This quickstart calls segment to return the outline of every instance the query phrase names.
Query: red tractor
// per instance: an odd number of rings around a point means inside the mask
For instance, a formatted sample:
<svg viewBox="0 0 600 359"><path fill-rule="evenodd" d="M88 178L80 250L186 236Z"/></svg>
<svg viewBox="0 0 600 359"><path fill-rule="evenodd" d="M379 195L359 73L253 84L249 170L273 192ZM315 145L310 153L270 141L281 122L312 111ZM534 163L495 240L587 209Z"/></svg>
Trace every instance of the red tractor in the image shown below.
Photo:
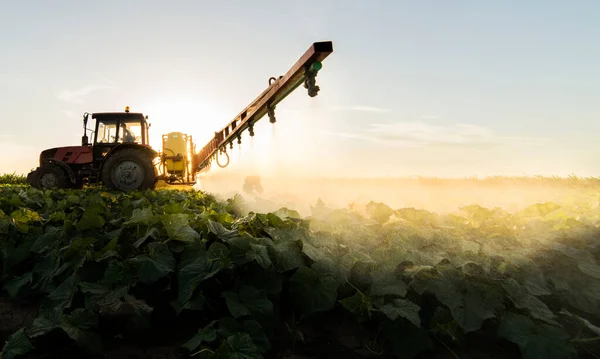
<svg viewBox="0 0 600 359"><path fill-rule="evenodd" d="M200 151L196 152L191 136L178 132L172 132L163 136L163 145L160 153L151 148L149 142L147 117L140 113L130 113L128 106L124 112L85 113L83 119L84 133L81 146L58 147L45 150L40 154L39 167L27 175L27 179L32 186L40 189L61 188L82 188L85 183L101 183L110 189L125 191L152 189L158 180L162 179L168 184L190 185L195 183L196 173L210 168L213 158L223 168L230 162L226 150L228 145L233 149L233 142L241 143L241 133L247 129L252 137L254 134L254 124L267 113L271 123L275 123L275 106L303 83L310 97L315 97L320 89L316 84L316 75L322 67L322 62L333 50L333 42L315 42L286 74L277 78L273 77L269 79L269 86L249 105L244 109L209 141ZM227 154L227 164L221 165L218 160L218 154ZM95 122L92 129L87 127L90 115ZM90 142L87 135L88 131L92 131L92 141Z"/></svg>
<svg viewBox="0 0 600 359"><path fill-rule="evenodd" d="M83 119L84 133L81 146L58 147L45 150L40 154L40 167L28 174L28 181L32 186L43 189L56 188L81 188L85 182L91 183L100 182L112 189L128 190L153 188L158 178L158 174L153 162L158 153L149 146L147 117L140 113L130 113L128 107L125 112L92 113L90 117L96 121L92 129L87 128L90 113L85 113ZM87 131L92 131L92 143L88 140Z"/></svg>

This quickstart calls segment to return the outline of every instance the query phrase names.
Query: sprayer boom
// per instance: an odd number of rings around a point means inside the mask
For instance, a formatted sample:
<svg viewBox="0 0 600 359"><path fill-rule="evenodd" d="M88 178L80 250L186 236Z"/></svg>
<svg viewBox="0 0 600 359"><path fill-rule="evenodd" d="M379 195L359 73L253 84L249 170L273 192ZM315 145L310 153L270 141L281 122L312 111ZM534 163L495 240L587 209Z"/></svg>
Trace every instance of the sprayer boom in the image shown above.
<svg viewBox="0 0 600 359"><path fill-rule="evenodd" d="M315 97L320 89L315 79L322 66L322 62L333 50L333 45L331 41L313 43L301 58L290 68L286 74L277 78L273 77L269 78L269 86L252 102L235 117L230 123L215 134L214 138L207 143L198 153L194 155L193 166L196 171L201 171L210 167L211 161L219 152L226 153L226 147L228 143L232 149L234 140L241 144L241 135L244 130L248 129L250 136L254 136L254 124L268 113L271 124L276 121L274 112L276 105L302 84L307 89L309 97Z"/></svg>

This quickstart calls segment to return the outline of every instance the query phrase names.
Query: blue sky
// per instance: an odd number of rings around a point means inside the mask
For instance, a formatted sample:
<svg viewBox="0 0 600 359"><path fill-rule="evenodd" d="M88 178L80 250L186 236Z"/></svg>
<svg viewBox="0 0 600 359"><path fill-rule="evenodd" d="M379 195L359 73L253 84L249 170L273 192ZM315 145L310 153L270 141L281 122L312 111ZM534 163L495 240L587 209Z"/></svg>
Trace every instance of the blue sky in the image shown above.
<svg viewBox="0 0 600 359"><path fill-rule="evenodd" d="M600 1L559 1L308 1L298 2L266 1L105 1L3 2L0 11L0 120L3 126L0 135L0 172L27 172L35 165L41 149L80 143L82 112L120 111L127 105L150 116L155 143L162 133L180 131L195 135L199 147L265 88L269 77L283 74L314 41L333 40L335 52L326 60L317 80L322 89L318 97L311 100L301 88L278 106L278 122L273 130L265 117L253 141L246 140L234 155L231 170L272 170L354 176L378 176L567 175L600 176L600 72Z"/></svg>

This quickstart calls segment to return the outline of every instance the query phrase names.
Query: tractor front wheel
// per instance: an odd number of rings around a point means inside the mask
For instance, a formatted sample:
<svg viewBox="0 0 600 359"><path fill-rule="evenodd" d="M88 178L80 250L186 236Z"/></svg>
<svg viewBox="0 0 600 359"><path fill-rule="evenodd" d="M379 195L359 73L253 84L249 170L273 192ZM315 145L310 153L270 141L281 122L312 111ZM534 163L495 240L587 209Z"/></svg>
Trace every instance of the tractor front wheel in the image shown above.
<svg viewBox="0 0 600 359"><path fill-rule="evenodd" d="M142 151L132 148L125 148L109 156L102 168L102 181L104 185L111 189L115 189L127 192L137 190L143 190L153 188L155 181L155 173L152 160L147 154Z"/></svg>
<svg viewBox="0 0 600 359"><path fill-rule="evenodd" d="M40 189L50 189L67 188L68 181L64 170L58 166L50 163L45 163L42 167L38 169L35 181L36 183L36 187Z"/></svg>

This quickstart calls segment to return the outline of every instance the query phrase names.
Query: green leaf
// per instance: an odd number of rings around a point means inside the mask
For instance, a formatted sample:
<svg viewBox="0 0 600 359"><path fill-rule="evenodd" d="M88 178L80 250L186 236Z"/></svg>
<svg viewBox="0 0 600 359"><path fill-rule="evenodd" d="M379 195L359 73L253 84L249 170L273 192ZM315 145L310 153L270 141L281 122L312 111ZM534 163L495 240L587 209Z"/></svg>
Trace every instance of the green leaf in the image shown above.
<svg viewBox="0 0 600 359"><path fill-rule="evenodd" d="M524 283L525 287L530 294L536 296L550 295L552 293L548 289L545 278L542 272L535 267L528 272Z"/></svg>
<svg viewBox="0 0 600 359"><path fill-rule="evenodd" d="M2 353L0 355L1 359L13 359L21 356L26 354L34 348L30 341L25 332L25 328L22 328L17 331L9 336L7 340L2 349Z"/></svg>
<svg viewBox="0 0 600 359"><path fill-rule="evenodd" d="M217 238L224 242L228 242L241 236L237 230L229 230L224 227L221 223L213 221L208 218L208 226L209 232L215 234Z"/></svg>
<svg viewBox="0 0 600 359"><path fill-rule="evenodd" d="M39 290L44 293L49 293L55 289L55 285L52 280L60 267L60 259L54 252L50 252L36 263L33 269L33 274L37 279L37 283L32 287L36 290Z"/></svg>
<svg viewBox="0 0 600 359"><path fill-rule="evenodd" d="M45 228L45 233L38 237L32 246L30 251L40 254L55 246L60 242L60 238L63 233L62 228L53 227Z"/></svg>
<svg viewBox="0 0 600 359"><path fill-rule="evenodd" d="M302 247L302 252L307 255L310 259L316 262L321 261L326 258L326 254L323 252L321 248L317 248L317 247L307 242L303 242Z"/></svg>
<svg viewBox="0 0 600 359"><path fill-rule="evenodd" d="M117 249L118 237L115 237L99 251L95 253L94 254L93 256L95 261L99 262L112 257L118 257Z"/></svg>
<svg viewBox="0 0 600 359"><path fill-rule="evenodd" d="M61 322L62 312L62 308L49 308L51 309L46 309L40 312L37 317L36 317L27 331L30 338L44 335L48 333L59 326Z"/></svg>
<svg viewBox="0 0 600 359"><path fill-rule="evenodd" d="M72 299L75 294L77 290L77 284L78 280L76 275L74 273L64 281L53 291L49 294L42 306L44 308L49 308L64 309L70 307Z"/></svg>
<svg viewBox="0 0 600 359"><path fill-rule="evenodd" d="M508 313L502 320L498 328L498 336L517 344L524 359L536 359L541 358L558 359L577 358L578 354L574 347L567 341L569 337L562 329L545 324L536 324L530 319L520 314Z"/></svg>
<svg viewBox="0 0 600 359"><path fill-rule="evenodd" d="M298 268L304 265L304 259L302 256L302 241L290 241L288 242L277 243L269 247L270 257L271 258L276 270L281 273Z"/></svg>
<svg viewBox="0 0 600 359"><path fill-rule="evenodd" d="M391 216L395 212L389 206L383 203L379 202L375 202L371 201L366 206L366 211L370 218L375 221L379 223L384 223L388 221Z"/></svg>
<svg viewBox="0 0 600 359"><path fill-rule="evenodd" d="M265 245L257 244L250 243L250 250L246 254L246 258L250 261L256 261L259 265L265 269L269 269L273 267L273 265L269 256L267 247Z"/></svg>
<svg viewBox="0 0 600 359"><path fill-rule="evenodd" d="M4 284L4 288L12 298L17 298L18 295L22 287L31 284L33 279L32 272L28 272L20 277L15 277L8 281Z"/></svg>
<svg viewBox="0 0 600 359"><path fill-rule="evenodd" d="M214 327L217 321L213 321L203 328L199 330L196 334L185 343L181 346L187 349L191 352L195 351L202 343L207 342L213 342L217 337L217 331Z"/></svg>
<svg viewBox="0 0 600 359"><path fill-rule="evenodd" d="M144 236L140 238L132 244L136 248L138 248L145 242L149 239L152 238L156 240L160 239L160 231L155 227L152 227L148 228Z"/></svg>
<svg viewBox="0 0 600 359"><path fill-rule="evenodd" d="M138 275L140 282L149 284L156 282L168 274L174 271L176 264L175 258L167 246L161 242L153 242L148 245L148 255L140 255L132 259L133 262L139 264Z"/></svg>
<svg viewBox="0 0 600 359"><path fill-rule="evenodd" d="M253 342L262 353L265 353L271 349L271 345L269 340L262 327L256 320L248 319L250 320L246 320L242 323L242 327L243 332L247 333L251 337Z"/></svg>
<svg viewBox="0 0 600 359"><path fill-rule="evenodd" d="M366 319L371 318L371 313L374 309L371 300L360 292L356 292L354 295L340 300L340 302L344 308L351 312L359 317L361 321Z"/></svg>
<svg viewBox="0 0 600 359"><path fill-rule="evenodd" d="M503 307L503 297L497 289L487 284L471 281L463 276L451 264L442 264L437 267L438 271L433 270L417 272L410 285L420 294L426 291L434 293L437 299L449 308L454 318L465 332L469 332L476 331L480 329L484 320L495 317L495 311Z"/></svg>
<svg viewBox="0 0 600 359"><path fill-rule="evenodd" d="M10 225L11 223L11 218L5 214L1 209L0 211L0 234L8 234Z"/></svg>
<svg viewBox="0 0 600 359"><path fill-rule="evenodd" d="M193 241L201 238L200 234L192 228L189 224L189 220L190 216L186 214L169 214L162 216L162 221L169 237L172 240L187 242Z"/></svg>
<svg viewBox="0 0 600 359"><path fill-rule="evenodd" d="M266 293L255 288L249 285L242 285L239 290L239 297L242 302L248 309L253 317L259 321L263 321L272 318L273 314L273 304L268 298Z"/></svg>
<svg viewBox="0 0 600 359"><path fill-rule="evenodd" d="M81 347L91 352L100 353L102 352L102 344L100 335L90 330L97 328L98 319L96 315L80 308L74 310L71 314L63 316L60 327L63 331Z"/></svg>
<svg viewBox="0 0 600 359"><path fill-rule="evenodd" d="M105 222L104 218L100 214L95 211L90 210L86 210L82 216L79 220L77 224L78 229L82 231L92 229L96 229L104 227Z"/></svg>
<svg viewBox="0 0 600 359"><path fill-rule="evenodd" d="M144 225L148 226L153 223L154 215L151 207L145 207L141 208L135 208L132 213L131 217L123 223L124 226L135 225Z"/></svg>
<svg viewBox="0 0 600 359"><path fill-rule="evenodd" d="M507 292L508 296L513 302L516 308L523 309L528 309L533 317L539 319L543 320L551 324L559 324L555 321L556 317L552 311L547 306L544 302L528 293L527 290L520 286L518 282L512 278L510 278L504 281L503 286Z"/></svg>
<svg viewBox="0 0 600 359"><path fill-rule="evenodd" d="M402 299L395 299L392 303L383 305L379 310L389 318L392 320L395 320L399 317L405 318L419 328L421 327L421 320L419 316L419 312L421 308L416 304L408 300Z"/></svg>
<svg viewBox="0 0 600 359"><path fill-rule="evenodd" d="M227 306L231 315L235 318L252 315L249 310L241 301L238 294L234 292L228 291L222 294L226 301Z"/></svg>
<svg viewBox="0 0 600 359"><path fill-rule="evenodd" d="M260 351L253 341L249 334L245 333L237 333L226 338L226 344L228 352L228 359L258 359L263 357Z"/></svg>
<svg viewBox="0 0 600 359"><path fill-rule="evenodd" d="M214 276L223 268L222 265L224 263L216 258L211 258L207 252L196 252L197 255L194 260L191 260L179 270L178 282L179 294L179 302L182 306L189 301L196 287L203 281Z"/></svg>
<svg viewBox="0 0 600 359"><path fill-rule="evenodd" d="M407 294L407 286L405 282L398 278L397 278L395 273L390 270L386 269L380 269L382 270L377 270L370 273L373 281L370 288L370 295L375 296L382 296L391 295L403 297Z"/></svg>
<svg viewBox="0 0 600 359"><path fill-rule="evenodd" d="M315 312L326 311L334 307L337 297L338 283L329 275L325 275L318 273L308 267L302 266L290 277L290 290L294 303L302 309L305 314L310 314Z"/></svg>
<svg viewBox="0 0 600 359"><path fill-rule="evenodd" d="M39 213L36 212L27 208L20 208L12 212L10 216L12 219L14 224L19 232L28 233L30 229L30 226L36 222L41 222L42 218Z"/></svg>
<svg viewBox="0 0 600 359"><path fill-rule="evenodd" d="M237 293L230 291L223 293L223 296L226 300L229 311L234 318L238 318L250 315L259 321L264 321L270 319L273 315L273 305L266 293L248 285L242 285Z"/></svg>

